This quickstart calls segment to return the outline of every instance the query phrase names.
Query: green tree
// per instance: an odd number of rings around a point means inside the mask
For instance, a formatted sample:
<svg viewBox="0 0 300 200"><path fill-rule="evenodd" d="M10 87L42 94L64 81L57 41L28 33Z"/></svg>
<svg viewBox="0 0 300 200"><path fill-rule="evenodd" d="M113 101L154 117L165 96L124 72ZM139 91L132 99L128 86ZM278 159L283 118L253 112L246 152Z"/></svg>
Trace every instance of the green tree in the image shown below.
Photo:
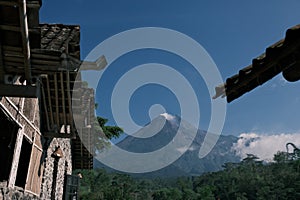
<svg viewBox="0 0 300 200"><path fill-rule="evenodd" d="M98 122L103 131L103 132L107 138L108 139L116 138L120 136L123 132L123 129L117 126L109 126L105 125L108 121L109 120L98 116L97 118L97 122Z"/></svg>
<svg viewBox="0 0 300 200"><path fill-rule="evenodd" d="M160 189L154 192L152 196L153 198L153 200L180 200L182 199L182 195L180 191L176 188L163 188L161 189Z"/></svg>
<svg viewBox="0 0 300 200"><path fill-rule="evenodd" d="M110 144L109 140L113 138L117 138L123 133L123 129L117 126L107 126L106 124L108 121L109 120L98 116L94 124L95 136L95 145L96 151L100 151L110 146Z"/></svg>
<svg viewBox="0 0 300 200"><path fill-rule="evenodd" d="M213 186L205 185L204 186L197 188L197 192L199 195L201 200L213 200L215 199L213 191L213 189L214 191Z"/></svg>
<svg viewBox="0 0 300 200"><path fill-rule="evenodd" d="M284 163L288 160L288 156L286 152L278 151L274 156L273 160L277 163L280 164L280 163Z"/></svg>

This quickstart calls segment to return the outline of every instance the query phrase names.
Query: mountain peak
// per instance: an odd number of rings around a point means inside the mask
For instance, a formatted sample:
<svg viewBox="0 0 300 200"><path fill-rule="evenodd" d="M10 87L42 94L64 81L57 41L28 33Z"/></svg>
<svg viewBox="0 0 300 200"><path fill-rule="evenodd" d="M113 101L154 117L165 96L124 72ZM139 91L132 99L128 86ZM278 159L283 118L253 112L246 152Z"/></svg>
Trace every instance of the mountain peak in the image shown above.
<svg viewBox="0 0 300 200"><path fill-rule="evenodd" d="M162 116L167 120L170 121L175 119L175 116L172 115L167 113L163 113L159 115Z"/></svg>

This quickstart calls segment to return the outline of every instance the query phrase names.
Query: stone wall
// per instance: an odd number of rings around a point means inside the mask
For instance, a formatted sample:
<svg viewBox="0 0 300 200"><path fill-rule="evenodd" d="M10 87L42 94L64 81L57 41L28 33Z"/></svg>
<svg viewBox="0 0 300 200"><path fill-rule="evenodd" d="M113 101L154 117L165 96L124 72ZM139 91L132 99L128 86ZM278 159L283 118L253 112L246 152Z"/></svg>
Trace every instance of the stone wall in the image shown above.
<svg viewBox="0 0 300 200"><path fill-rule="evenodd" d="M31 194L25 193L24 192L23 188L13 187L15 188L8 188L7 186L7 182L1 182L0 185L0 199L3 200L36 200L40 199L40 198Z"/></svg>
<svg viewBox="0 0 300 200"><path fill-rule="evenodd" d="M44 170L41 191L41 199L47 200L52 198L50 197L55 195L55 199L59 200L63 199L64 185L64 179L66 174L72 174L71 146L70 139L55 138L51 140L45 141L44 147L49 148L45 151ZM63 153L63 157L59 159L55 159L55 158L51 156L58 146L59 146ZM52 181L56 179L56 184ZM57 171L57 173L53 173Z"/></svg>

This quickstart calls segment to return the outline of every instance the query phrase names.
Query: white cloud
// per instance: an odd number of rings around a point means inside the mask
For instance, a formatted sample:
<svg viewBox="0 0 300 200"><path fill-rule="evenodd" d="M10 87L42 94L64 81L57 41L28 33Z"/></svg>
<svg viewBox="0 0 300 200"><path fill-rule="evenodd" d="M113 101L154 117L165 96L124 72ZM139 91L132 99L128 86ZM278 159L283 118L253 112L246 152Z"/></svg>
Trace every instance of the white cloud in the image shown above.
<svg viewBox="0 0 300 200"><path fill-rule="evenodd" d="M183 147L177 148L177 152L178 151L181 153L185 153L187 151L193 151L197 149L195 146L190 146L189 148L185 147Z"/></svg>
<svg viewBox="0 0 300 200"><path fill-rule="evenodd" d="M286 145L289 141L290 142L294 143L296 146L300 146L300 133L292 134L285 134L263 135L259 135L255 133L244 133L239 136L239 140L234 144L232 148L232 149L237 152L235 153L242 158L246 158L246 154L253 154L257 156L262 160L268 161L272 161L273 159L274 154L275 154L279 151L286 151Z"/></svg>
<svg viewBox="0 0 300 200"><path fill-rule="evenodd" d="M171 121L175 119L175 116L172 115L167 113L162 113L164 114L159 114L164 117L168 120Z"/></svg>
<svg viewBox="0 0 300 200"><path fill-rule="evenodd" d="M176 151L179 151L182 155L184 153L189 149L186 147L181 147L176 149L178 150Z"/></svg>

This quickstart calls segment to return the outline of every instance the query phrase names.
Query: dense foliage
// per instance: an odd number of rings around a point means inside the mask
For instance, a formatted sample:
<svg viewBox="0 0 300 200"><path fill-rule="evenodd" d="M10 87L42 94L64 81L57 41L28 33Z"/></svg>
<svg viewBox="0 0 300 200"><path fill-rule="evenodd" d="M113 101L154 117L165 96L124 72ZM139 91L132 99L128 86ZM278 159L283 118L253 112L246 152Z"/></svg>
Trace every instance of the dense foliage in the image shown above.
<svg viewBox="0 0 300 200"><path fill-rule="evenodd" d="M300 199L300 160L287 161L284 156L284 153L280 152L274 156L274 163L264 164L258 160L258 158L251 154L240 163L225 163L223 171L208 173L198 177L184 177L176 179L139 179L133 178L126 174L108 173L101 169L87 171L82 171L83 179L81 179L80 195L80 199L92 200L93 199L120 200L133 200L137 199L150 200L187 200L206 199L204 200L226 199L230 200L235 199L243 200L250 199Z"/></svg>
<svg viewBox="0 0 300 200"><path fill-rule="evenodd" d="M123 133L123 129L117 126L109 126L105 124L108 122L108 119L101 117L98 116L95 121L94 126L95 132L94 130L95 136L95 142L94 140L95 147L95 151L101 151L105 148L109 147L110 143L109 140L113 138L117 138Z"/></svg>

